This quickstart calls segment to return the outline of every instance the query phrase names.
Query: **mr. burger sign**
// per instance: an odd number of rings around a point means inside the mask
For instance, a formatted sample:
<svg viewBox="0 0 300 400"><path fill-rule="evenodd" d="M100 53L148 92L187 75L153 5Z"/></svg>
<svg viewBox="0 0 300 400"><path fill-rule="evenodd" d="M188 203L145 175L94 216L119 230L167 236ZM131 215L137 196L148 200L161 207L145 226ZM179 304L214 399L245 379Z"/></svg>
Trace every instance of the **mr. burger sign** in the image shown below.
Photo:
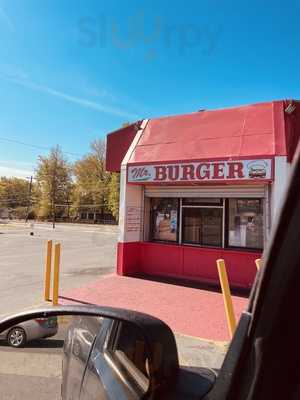
<svg viewBox="0 0 300 400"><path fill-rule="evenodd" d="M255 159L253 160L237 160L215 161L209 161L185 163L180 163L141 165L130 165L128 168L128 183L170 183L215 182L226 181L255 180L259 181L272 179L272 159Z"/></svg>

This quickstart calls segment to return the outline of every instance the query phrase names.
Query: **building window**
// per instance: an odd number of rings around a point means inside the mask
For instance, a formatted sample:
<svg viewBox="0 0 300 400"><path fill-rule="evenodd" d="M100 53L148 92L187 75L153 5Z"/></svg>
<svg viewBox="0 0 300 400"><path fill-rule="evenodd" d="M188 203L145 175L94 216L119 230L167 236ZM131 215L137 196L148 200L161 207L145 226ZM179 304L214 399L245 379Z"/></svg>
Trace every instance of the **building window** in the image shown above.
<svg viewBox="0 0 300 400"><path fill-rule="evenodd" d="M219 198L183 198L182 201L183 206L187 205L194 206L206 206L204 205L211 206L222 206L223 204L223 200Z"/></svg>
<svg viewBox="0 0 300 400"><path fill-rule="evenodd" d="M220 200L213 202L213 205L209 205L209 199L206 202L202 201L209 206L188 206L184 205L182 208L182 243L206 246L221 247L223 240L223 207ZM183 205L188 203L187 199L183 199ZM220 207L215 206L216 204Z"/></svg>
<svg viewBox="0 0 300 400"><path fill-rule="evenodd" d="M243 199L199 198L184 198L180 199L170 198L150 198L150 233L149 237L151 241L176 242L184 244L207 247L241 248L245 249L262 250L264 241L263 204L263 199Z"/></svg>
<svg viewBox="0 0 300 400"><path fill-rule="evenodd" d="M263 231L263 203L261 199L228 199L228 246L233 247L237 247L257 249L263 249L263 240L264 236Z"/></svg>
<svg viewBox="0 0 300 400"><path fill-rule="evenodd" d="M168 198L151 198L151 240L174 242L178 242L178 206L179 204L178 199Z"/></svg>

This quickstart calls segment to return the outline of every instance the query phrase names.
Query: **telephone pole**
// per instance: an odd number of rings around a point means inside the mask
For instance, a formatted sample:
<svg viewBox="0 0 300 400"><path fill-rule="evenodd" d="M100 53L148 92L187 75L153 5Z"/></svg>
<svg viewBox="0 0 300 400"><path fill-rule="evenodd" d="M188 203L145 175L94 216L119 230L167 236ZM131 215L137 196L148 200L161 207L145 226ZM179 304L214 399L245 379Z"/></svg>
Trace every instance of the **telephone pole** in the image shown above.
<svg viewBox="0 0 300 400"><path fill-rule="evenodd" d="M31 204L31 200L32 184L33 176L30 176L30 180L28 194L28 200L26 214L25 222L27 223L30 209Z"/></svg>

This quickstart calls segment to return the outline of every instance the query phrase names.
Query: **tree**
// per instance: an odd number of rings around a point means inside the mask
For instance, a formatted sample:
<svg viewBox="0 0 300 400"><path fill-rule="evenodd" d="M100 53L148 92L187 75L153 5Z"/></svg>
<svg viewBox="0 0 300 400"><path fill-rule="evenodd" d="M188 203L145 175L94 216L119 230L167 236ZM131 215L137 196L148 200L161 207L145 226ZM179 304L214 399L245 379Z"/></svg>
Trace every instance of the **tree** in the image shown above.
<svg viewBox="0 0 300 400"><path fill-rule="evenodd" d="M119 208L119 173L110 173L106 171L105 163L106 145L104 140L99 139L92 142L90 146L92 150L84 158L76 162L74 166L75 184L73 195L74 211L81 207L81 208L89 211L93 209L102 214L109 212L118 220Z"/></svg>
<svg viewBox="0 0 300 400"><path fill-rule="evenodd" d="M108 190L108 208L116 219L118 222L119 214L119 202L120 182L120 174L118 173L111 173L110 176L110 180Z"/></svg>
<svg viewBox="0 0 300 400"><path fill-rule="evenodd" d="M105 169L105 156L106 150L105 141L99 139L92 142L90 146L92 150L85 157L75 163L74 167L75 183L74 197L73 198L75 207L79 207L81 205L94 205L104 213L107 203L109 176Z"/></svg>
<svg viewBox="0 0 300 400"><path fill-rule="evenodd" d="M72 186L72 170L70 165L66 158L65 159L59 145L51 150L51 151L48 157L39 156L38 160L38 164L36 172L37 187L38 207L38 217L47 218L51 215L53 220L53 228L56 215L57 214L56 205L65 204L70 197L70 193Z"/></svg>
<svg viewBox="0 0 300 400"><path fill-rule="evenodd" d="M0 177L0 209L5 211L11 218L16 219L22 219L33 218L34 216L33 212L31 208L32 198L32 192L34 188L34 184L30 181L23 179L18 178L14 178Z"/></svg>
<svg viewBox="0 0 300 400"><path fill-rule="evenodd" d="M28 203L28 197L29 193L28 190L29 184L27 180L18 178L12 178L0 177L0 207L10 209L20 207L26 207Z"/></svg>

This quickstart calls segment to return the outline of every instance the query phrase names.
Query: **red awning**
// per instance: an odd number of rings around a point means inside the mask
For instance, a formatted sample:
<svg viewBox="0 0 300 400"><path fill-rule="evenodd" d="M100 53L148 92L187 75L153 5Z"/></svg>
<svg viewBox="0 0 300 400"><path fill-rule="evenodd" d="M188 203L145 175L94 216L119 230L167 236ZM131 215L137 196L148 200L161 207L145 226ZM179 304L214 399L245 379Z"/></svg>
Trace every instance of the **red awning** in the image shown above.
<svg viewBox="0 0 300 400"><path fill-rule="evenodd" d="M268 157L278 155L287 155L287 150L285 136L284 115L283 102L271 102L233 108L211 111L203 111L191 114L155 119L149 121L130 159L129 164L137 163L166 162L184 161L190 160L244 158L259 157Z"/></svg>
<svg viewBox="0 0 300 400"><path fill-rule="evenodd" d="M182 115L159 118L149 120L131 156L128 164L160 163L198 160L233 159L269 157L284 155L291 161L300 135L300 102L292 100L282 100L270 102L212 111L204 111ZM120 171L120 165L140 125L140 121L107 136L107 171ZM285 110L290 104L290 108L286 113Z"/></svg>

